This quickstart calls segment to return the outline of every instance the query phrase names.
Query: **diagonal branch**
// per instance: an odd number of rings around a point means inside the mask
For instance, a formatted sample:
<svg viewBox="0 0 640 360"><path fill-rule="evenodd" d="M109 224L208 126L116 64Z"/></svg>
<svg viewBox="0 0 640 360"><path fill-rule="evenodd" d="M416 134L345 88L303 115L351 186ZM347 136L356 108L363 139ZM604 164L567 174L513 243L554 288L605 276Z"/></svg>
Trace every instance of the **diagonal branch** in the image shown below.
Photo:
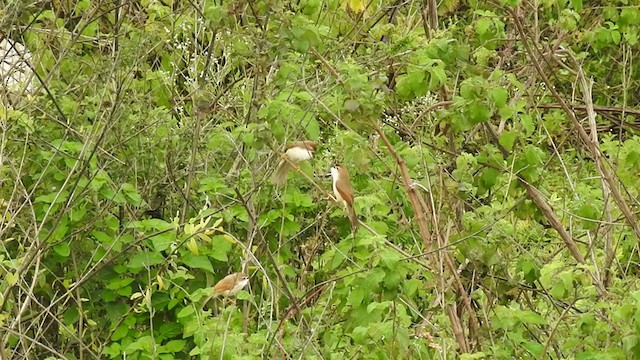
<svg viewBox="0 0 640 360"><path fill-rule="evenodd" d="M529 197L541 211L554 229L560 236L570 253L579 264L586 264L586 262L581 252L580 252L574 239L564 227L560 220L539 190L519 176L516 177L518 181L526 190ZM486 128L494 143L501 152L504 158L508 158L510 155L506 149L499 143L497 134L493 128L489 123L484 123ZM599 277L591 271L587 270L591 277L594 285L602 297L608 294Z"/></svg>
<svg viewBox="0 0 640 360"><path fill-rule="evenodd" d="M640 241L640 227L631 209L623 197L618 184L614 177L604 163L598 144L594 142L580 123L575 114L569 107L557 91L543 70L527 38L526 33L520 20L518 15L511 9L507 8L514 21L527 52L534 66L548 89L556 99L564 111L571 120L581 140L587 148L596 162L596 166L602 177L608 185L612 195L627 221ZM582 87L583 96L590 94L585 86L587 81L585 80ZM579 75L582 68L578 66L579 70ZM591 111L593 114L593 107Z"/></svg>

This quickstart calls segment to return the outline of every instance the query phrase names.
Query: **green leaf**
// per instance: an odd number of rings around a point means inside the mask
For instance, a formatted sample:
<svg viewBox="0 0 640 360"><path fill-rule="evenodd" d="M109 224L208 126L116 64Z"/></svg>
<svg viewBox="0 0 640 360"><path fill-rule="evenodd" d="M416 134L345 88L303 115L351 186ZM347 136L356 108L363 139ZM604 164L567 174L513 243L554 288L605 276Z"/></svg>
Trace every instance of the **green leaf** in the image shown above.
<svg viewBox="0 0 640 360"><path fill-rule="evenodd" d="M208 253L208 257L209 256L214 259L222 262L226 262L229 260L227 255L232 248L232 244L226 240L225 240L223 235L217 235L212 237L212 243L211 248Z"/></svg>
<svg viewBox="0 0 640 360"><path fill-rule="evenodd" d="M226 16L225 10L223 6L219 6L212 2L208 2L205 8L203 13L205 18L208 22L209 26L214 29L220 26L222 22Z"/></svg>
<svg viewBox="0 0 640 360"><path fill-rule="evenodd" d="M69 219L73 222L77 222L81 220L85 215L87 211L85 206L77 206L72 208L69 215Z"/></svg>
<svg viewBox="0 0 640 360"><path fill-rule="evenodd" d="M356 345L361 344L365 344L368 337L368 328L369 327L359 326L352 331L351 336L353 338L354 342Z"/></svg>
<svg viewBox="0 0 640 360"><path fill-rule="evenodd" d="M535 127L532 116L525 114L520 115L520 120L525 131L524 136L529 136L535 131Z"/></svg>
<svg viewBox="0 0 640 360"><path fill-rule="evenodd" d="M526 342L522 343L523 348L530 352L535 358L540 358L544 349L544 345L537 342L531 341L524 341Z"/></svg>
<svg viewBox="0 0 640 360"><path fill-rule="evenodd" d="M601 213L597 206L594 205L594 203L584 203L576 212L576 214L581 217L584 218L583 223L586 228L591 230L596 229L598 225L596 221L601 214Z"/></svg>
<svg viewBox="0 0 640 360"><path fill-rule="evenodd" d="M154 249L158 252L167 250L176 239L176 235L174 231L169 230L165 232L158 235L154 236L149 239L152 244Z"/></svg>
<svg viewBox="0 0 640 360"><path fill-rule="evenodd" d="M409 100L419 96L425 95L428 89L427 84L425 80L425 74L424 70L416 71L415 70L407 74L399 76L397 82L396 87L399 98L400 97L403 99Z"/></svg>
<svg viewBox="0 0 640 360"><path fill-rule="evenodd" d="M507 90L501 87L497 87L499 88L495 88L490 91L490 95L492 100L498 108L501 108L505 106L507 102L508 94Z"/></svg>
<svg viewBox="0 0 640 360"><path fill-rule="evenodd" d="M349 99L344 102L344 106L343 106L346 111L353 112L357 110L360 106L360 102L357 100Z"/></svg>
<svg viewBox="0 0 640 360"><path fill-rule="evenodd" d="M475 124L487 121L490 117L492 113L491 109L478 101L475 101L470 104L468 108L469 110L469 117Z"/></svg>
<svg viewBox="0 0 640 360"><path fill-rule="evenodd" d="M195 255L190 252L181 257L181 259L184 264L192 268L196 268L205 270L213 274L213 268L207 256L201 255Z"/></svg>
<svg viewBox="0 0 640 360"><path fill-rule="evenodd" d="M581 11L583 7L583 0L570 0L571 5L575 11Z"/></svg>
<svg viewBox="0 0 640 360"><path fill-rule="evenodd" d="M355 307L359 307L364 299L366 291L363 287L355 287L351 292L348 297L347 303L352 306Z"/></svg>
<svg viewBox="0 0 640 360"><path fill-rule="evenodd" d="M179 318L183 318L195 313L195 311L194 306L187 306L183 308L175 315Z"/></svg>
<svg viewBox="0 0 640 360"><path fill-rule="evenodd" d="M524 274L524 279L530 284L532 284L539 279L540 275L539 269L535 261L525 260L520 260L517 265L517 269Z"/></svg>
<svg viewBox="0 0 640 360"><path fill-rule="evenodd" d="M124 338L128 334L129 330L129 326L128 326L124 324L118 327L113 333L111 337L112 342L113 341L117 341Z"/></svg>
<svg viewBox="0 0 640 360"><path fill-rule="evenodd" d="M475 23L475 30L478 35L483 35L488 32L491 27L492 27L493 23L490 18L479 18Z"/></svg>
<svg viewBox="0 0 640 360"><path fill-rule="evenodd" d="M69 192L65 191L62 191L58 196L58 192L54 192L47 195L44 195L36 197L35 202L43 202L49 204L53 204L53 203L57 204L66 201L67 197L69 196Z"/></svg>
<svg viewBox="0 0 640 360"><path fill-rule="evenodd" d="M545 318L538 314L532 311L522 311L518 313L518 317L523 323L530 324L541 325L545 325L547 324L547 320Z"/></svg>
<svg viewBox="0 0 640 360"><path fill-rule="evenodd" d="M518 133L514 131L506 131L501 134L499 138L499 144L508 150L509 152L513 150L513 146L515 142L518 137Z"/></svg>
<svg viewBox="0 0 640 360"><path fill-rule="evenodd" d="M319 138L320 132L319 124L316 118L315 117L311 117L308 119L303 120L306 122L305 130L309 139L312 140L316 140Z"/></svg>
<svg viewBox="0 0 640 360"><path fill-rule="evenodd" d="M480 185L484 188L488 190L495 186L500 175L499 171L493 168L486 168L482 173L482 174L480 178Z"/></svg>
<svg viewBox="0 0 640 360"><path fill-rule="evenodd" d="M186 341L184 340L171 340L164 345L162 346L164 350L164 351L173 353L182 351L186 345Z"/></svg>
<svg viewBox="0 0 640 360"><path fill-rule="evenodd" d="M621 34L620 32L616 30L612 30L611 33L612 40L614 44L619 45L621 41Z"/></svg>
<svg viewBox="0 0 640 360"><path fill-rule="evenodd" d="M247 290L243 290L239 292L238 292L236 296L236 299L241 300L248 300L252 301L255 300L253 295L246 291Z"/></svg>
<svg viewBox="0 0 640 360"><path fill-rule="evenodd" d="M76 306L68 308L65 312L64 311L63 318L64 324L69 326L75 324L79 317L79 312Z"/></svg>
<svg viewBox="0 0 640 360"><path fill-rule="evenodd" d="M445 84L447 78L445 70L444 65L439 59L435 64L427 69L430 75L429 84L429 90L432 91L436 90L440 87Z"/></svg>
<svg viewBox="0 0 640 360"><path fill-rule="evenodd" d="M69 244L70 243L64 242L58 244L53 247L54 251L59 255L63 257L68 257L70 254L70 248Z"/></svg>
<svg viewBox="0 0 640 360"><path fill-rule="evenodd" d="M163 263L165 259L160 253L154 252L143 251L143 252L138 253L132 257L128 264L127 263L128 268L134 269L152 266L157 265Z"/></svg>

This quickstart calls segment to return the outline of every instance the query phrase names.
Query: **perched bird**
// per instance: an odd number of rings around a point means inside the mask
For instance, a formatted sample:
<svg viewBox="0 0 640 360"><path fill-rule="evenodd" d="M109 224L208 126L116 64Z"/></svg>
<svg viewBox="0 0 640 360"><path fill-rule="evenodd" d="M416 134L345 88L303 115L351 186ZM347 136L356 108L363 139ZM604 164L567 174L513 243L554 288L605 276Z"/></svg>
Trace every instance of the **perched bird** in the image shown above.
<svg viewBox="0 0 640 360"><path fill-rule="evenodd" d="M312 158L317 146L315 142L309 141L297 141L288 144L285 151L281 156L281 160L273 176L273 183L279 186L283 184L286 181L288 172L294 165L290 163L298 163Z"/></svg>
<svg viewBox="0 0 640 360"><path fill-rule="evenodd" d="M235 295L247 285L249 281L249 279L247 275L241 272L237 272L226 276L213 286L213 293L204 301L203 306L213 298L220 296L222 296L225 298Z"/></svg>
<svg viewBox="0 0 640 360"><path fill-rule="evenodd" d="M331 169L331 174L333 182L333 191L338 201L343 204L348 213L352 228L354 236L357 230L358 219L353 206L354 200L354 194L352 189L348 172L346 168L336 163Z"/></svg>

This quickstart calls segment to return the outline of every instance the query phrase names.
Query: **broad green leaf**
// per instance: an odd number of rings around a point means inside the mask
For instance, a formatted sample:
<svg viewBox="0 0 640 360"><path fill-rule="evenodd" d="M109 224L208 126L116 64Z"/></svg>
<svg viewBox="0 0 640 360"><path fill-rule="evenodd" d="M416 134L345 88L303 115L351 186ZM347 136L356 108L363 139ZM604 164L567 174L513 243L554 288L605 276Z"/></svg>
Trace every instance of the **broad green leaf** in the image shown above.
<svg viewBox="0 0 640 360"><path fill-rule="evenodd" d="M164 345L162 346L164 350L165 351L173 353L182 351L186 345L186 341L184 340L171 340Z"/></svg>
<svg viewBox="0 0 640 360"><path fill-rule="evenodd" d="M127 266L130 268L141 268L156 265L163 263L165 259L160 253L154 252L143 251L138 253L132 257Z"/></svg>
<svg viewBox="0 0 640 360"><path fill-rule="evenodd" d="M155 236L151 237L150 240L153 245L154 249L159 252L167 250L174 241L176 241L176 236L175 231L170 230Z"/></svg>
<svg viewBox="0 0 640 360"><path fill-rule="evenodd" d="M307 135L310 140L316 140L319 138L320 132L319 124L316 118L315 117L311 117L303 121L306 123L305 128Z"/></svg>
<svg viewBox="0 0 640 360"><path fill-rule="evenodd" d="M68 242L63 242L58 244L53 247L54 251L59 255L63 257L68 257L70 254L71 250Z"/></svg>
<svg viewBox="0 0 640 360"><path fill-rule="evenodd" d="M194 313L195 311L194 307L192 306L187 306L183 308L175 315L179 318L183 318L188 316Z"/></svg>
<svg viewBox="0 0 640 360"><path fill-rule="evenodd" d="M500 145L501 145L508 150L506 151L512 151L515 142L518 137L518 133L514 131L505 131L500 135L499 140Z"/></svg>
<svg viewBox="0 0 640 360"><path fill-rule="evenodd" d="M229 260L227 255L232 248L232 243L226 240L223 235L217 235L212 237L212 241L210 249L207 255L214 259L222 262L226 262Z"/></svg>
<svg viewBox="0 0 640 360"><path fill-rule="evenodd" d="M129 327L126 325L120 325L113 333L111 337L112 342L113 341L117 341L123 338L127 335L129 331Z"/></svg>
<svg viewBox="0 0 640 360"><path fill-rule="evenodd" d="M545 318L538 314L532 311L523 311L519 312L518 317L523 323L530 324L541 325L545 325L547 324L547 320Z"/></svg>
<svg viewBox="0 0 640 360"><path fill-rule="evenodd" d="M498 88L495 88L490 91L490 95L492 100L498 108L502 108L503 107L507 104L507 100L508 94L507 90L501 87L496 87Z"/></svg>
<svg viewBox="0 0 640 360"><path fill-rule="evenodd" d="M491 109L487 106L483 104L478 101L470 103L468 107L469 111L469 117L475 124L487 121L490 117L492 113Z"/></svg>
<svg viewBox="0 0 640 360"><path fill-rule="evenodd" d="M195 255L192 253L187 253L181 257L182 262L186 265L192 268L196 268L205 270L213 274L213 268L207 256L201 255Z"/></svg>

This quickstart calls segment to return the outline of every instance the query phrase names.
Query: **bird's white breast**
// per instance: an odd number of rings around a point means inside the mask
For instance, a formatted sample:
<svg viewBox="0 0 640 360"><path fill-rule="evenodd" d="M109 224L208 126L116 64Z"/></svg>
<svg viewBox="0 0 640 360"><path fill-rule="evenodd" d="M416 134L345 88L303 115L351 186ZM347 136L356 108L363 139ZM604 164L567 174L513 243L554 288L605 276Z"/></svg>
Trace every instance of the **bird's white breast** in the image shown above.
<svg viewBox="0 0 640 360"><path fill-rule="evenodd" d="M339 173L337 169L334 167L332 167L331 170L331 174L333 182L333 191L335 196L338 201L342 202L344 201L337 190L337 182L339 177Z"/></svg>
<svg viewBox="0 0 640 360"><path fill-rule="evenodd" d="M298 162L304 161L312 158L312 152L307 149L300 147L292 147L287 150L286 153L287 156L291 161Z"/></svg>
<svg viewBox="0 0 640 360"><path fill-rule="evenodd" d="M250 279L245 279L236 283L236 284L232 290L231 289L231 294L235 294L239 292L241 290L248 284L249 280Z"/></svg>

